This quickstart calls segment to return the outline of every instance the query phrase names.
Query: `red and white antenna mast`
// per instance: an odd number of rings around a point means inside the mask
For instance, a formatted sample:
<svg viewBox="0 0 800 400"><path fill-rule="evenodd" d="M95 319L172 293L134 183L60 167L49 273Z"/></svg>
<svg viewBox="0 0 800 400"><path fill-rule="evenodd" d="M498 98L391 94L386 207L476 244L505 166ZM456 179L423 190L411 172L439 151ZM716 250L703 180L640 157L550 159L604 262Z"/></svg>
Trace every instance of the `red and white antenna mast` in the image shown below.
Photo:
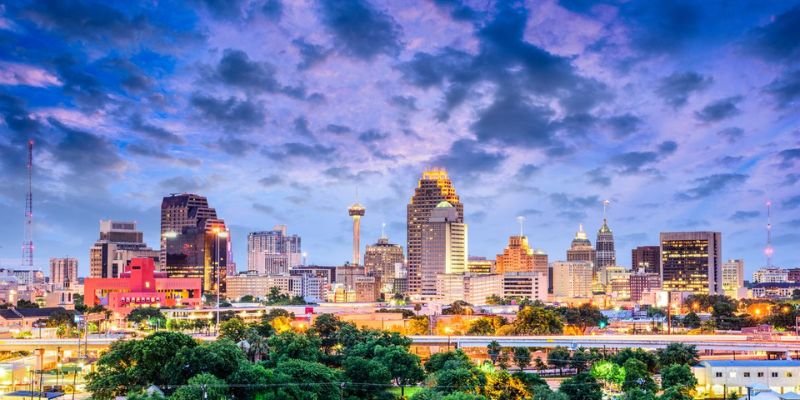
<svg viewBox="0 0 800 400"><path fill-rule="evenodd" d="M26 196L25 224L23 248L22 249L22 268L33 269L34 248L33 241L33 231L32 190L33 149L34 141L29 139L28 146L28 159L27 163L28 181L28 188Z"/></svg>
<svg viewBox="0 0 800 400"><path fill-rule="evenodd" d="M766 229L767 227L767 244L764 250L767 260L767 267L772 267L772 258L774 251L773 247L771 245L771 232L772 228L771 221L771 201L767 201L766 205L767 207L767 213L768 219Z"/></svg>

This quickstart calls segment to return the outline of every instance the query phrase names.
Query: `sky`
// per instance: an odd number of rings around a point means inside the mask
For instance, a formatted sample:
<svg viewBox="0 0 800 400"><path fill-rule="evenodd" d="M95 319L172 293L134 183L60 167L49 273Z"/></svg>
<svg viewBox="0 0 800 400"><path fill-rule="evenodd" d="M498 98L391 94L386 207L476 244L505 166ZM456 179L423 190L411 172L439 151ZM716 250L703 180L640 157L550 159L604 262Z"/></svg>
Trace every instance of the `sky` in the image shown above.
<svg viewBox="0 0 800 400"><path fill-rule="evenodd" d="M554 260L562 260L579 224L584 224L593 243L602 219L602 200L609 199L608 220L616 239L618 264L629 266L631 247L657 244L659 231L722 231L723 258L744 258L748 275L765 264L766 201L772 201L774 265L800 268L800 13L799 1L692 1L554 0L534 1L219 0L118 2L58 1L0 1L0 266L20 265L26 184L26 142L34 140L34 236L36 265L45 268L50 257L77 256L82 276L88 273L88 251L97 238L100 219L136 220L150 246L158 247L160 198L170 193L192 192L204 195L231 228L235 260L241 270L246 268L246 234L282 224L301 237L309 262L328 265L345 263L351 254L351 224L346 208L357 199L367 208L362 224L362 247L377 240L384 222L389 240L405 245L406 206L423 169L446 167L466 208L470 255L494 257L518 231L516 216L526 216L525 235Z"/></svg>

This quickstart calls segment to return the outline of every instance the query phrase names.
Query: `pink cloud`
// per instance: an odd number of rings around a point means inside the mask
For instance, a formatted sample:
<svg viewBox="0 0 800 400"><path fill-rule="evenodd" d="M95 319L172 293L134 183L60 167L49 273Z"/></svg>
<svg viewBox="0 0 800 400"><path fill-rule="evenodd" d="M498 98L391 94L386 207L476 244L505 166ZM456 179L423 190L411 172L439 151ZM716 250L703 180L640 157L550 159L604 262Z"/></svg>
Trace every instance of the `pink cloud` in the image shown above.
<svg viewBox="0 0 800 400"><path fill-rule="evenodd" d="M0 62L0 85L20 85L38 87L54 86L61 85L60 80L54 75L43 69L28 65L15 63Z"/></svg>

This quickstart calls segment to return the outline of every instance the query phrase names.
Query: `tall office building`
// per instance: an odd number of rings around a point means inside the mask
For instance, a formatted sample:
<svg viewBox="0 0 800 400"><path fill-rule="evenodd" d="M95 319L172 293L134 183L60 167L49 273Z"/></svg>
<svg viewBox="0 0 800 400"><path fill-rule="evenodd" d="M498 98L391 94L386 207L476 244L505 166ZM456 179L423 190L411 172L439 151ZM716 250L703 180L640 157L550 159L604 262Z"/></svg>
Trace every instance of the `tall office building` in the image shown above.
<svg viewBox="0 0 800 400"><path fill-rule="evenodd" d="M666 232L660 234L660 242L662 289L666 291L687 292L706 294L722 294L721 232Z"/></svg>
<svg viewBox="0 0 800 400"><path fill-rule="evenodd" d="M588 298L592 296L592 284L593 272L592 263L588 261L557 261L552 263L553 273L553 295L557 297L568 299L579 298Z"/></svg>
<svg viewBox="0 0 800 400"><path fill-rule="evenodd" d="M740 259L731 259L722 264L722 288L725 295L735 299L740 297L739 293L740 289L744 287L744 261Z"/></svg>
<svg viewBox="0 0 800 400"><path fill-rule="evenodd" d="M171 277L194 277L201 278L204 293L212 294L217 292L224 293L227 273L227 262L230 258L230 236L224 221L218 218L215 209L210 208L205 197L194 194L173 194L163 198L161 210L162 253L165 257L163 270Z"/></svg>
<svg viewBox="0 0 800 400"><path fill-rule="evenodd" d="M416 294L421 293L422 272L421 268L422 260L423 225L428 223L432 212L443 200L451 204L456 211L457 217L455 222L462 223L464 214L463 205L460 201L455 189L445 170L441 169L432 169L424 171L416 189L407 207L407 268L409 293Z"/></svg>
<svg viewBox="0 0 800 400"><path fill-rule="evenodd" d="M365 214L365 209L360 203L355 203L348 208L348 214L353 220L353 239L352 262L353 265L360 265L360 220Z"/></svg>
<svg viewBox="0 0 800 400"><path fill-rule="evenodd" d="M467 245L468 241L467 234L467 225L463 223L458 210L453 205L446 201L442 201L430 214L428 222L422 225L421 261L420 270L421 274L420 287L420 295L433 296L437 295L436 281L438 274L461 274L467 271Z"/></svg>
<svg viewBox="0 0 800 400"><path fill-rule="evenodd" d="M616 266L616 257L614 240L612 230L608 227L606 218L604 218L603 223L597 234L596 247L596 262L595 271L608 266Z"/></svg>
<svg viewBox="0 0 800 400"><path fill-rule="evenodd" d="M586 233L583 229L583 225L581 224L572 241L570 249L567 250L567 261L584 261L591 262L593 265L596 264L596 252L591 243Z"/></svg>
<svg viewBox="0 0 800 400"><path fill-rule="evenodd" d="M248 271L261 275L287 275L291 269L302 265L301 238L297 235L288 235L286 225L277 225L270 231L252 232L248 234Z"/></svg>
<svg viewBox="0 0 800 400"><path fill-rule="evenodd" d="M394 283L396 269L398 264L402 265L404 261L404 255L402 246L390 243L387 237L383 236L375 243L366 247L364 258L364 264L367 275L377 275L380 279L381 288L388 292L392 292L394 289L393 281Z"/></svg>
<svg viewBox="0 0 800 400"><path fill-rule="evenodd" d="M99 239L90 250L90 277L97 278L117 278L133 258L151 258L158 263L160 255L159 251L151 249L143 240L143 233L137 230L136 222L126 221L100 220L100 226Z"/></svg>
<svg viewBox="0 0 800 400"><path fill-rule="evenodd" d="M645 293L657 291L661 289L661 279L660 274L645 272L642 269L631 273L629 277L629 282L630 300L633 302L639 302L643 300Z"/></svg>
<svg viewBox="0 0 800 400"><path fill-rule="evenodd" d="M56 289L66 289L78 283L78 260L75 258L50 258L50 282L54 287Z"/></svg>
<svg viewBox="0 0 800 400"><path fill-rule="evenodd" d="M533 272L534 268L534 251L530 246L526 236L510 236L509 243L502 254L497 254L495 272L501 274L508 272Z"/></svg>
<svg viewBox="0 0 800 400"><path fill-rule="evenodd" d="M640 246L632 249L632 271L640 271L648 273L658 273L660 276L661 265L660 250L660 246Z"/></svg>

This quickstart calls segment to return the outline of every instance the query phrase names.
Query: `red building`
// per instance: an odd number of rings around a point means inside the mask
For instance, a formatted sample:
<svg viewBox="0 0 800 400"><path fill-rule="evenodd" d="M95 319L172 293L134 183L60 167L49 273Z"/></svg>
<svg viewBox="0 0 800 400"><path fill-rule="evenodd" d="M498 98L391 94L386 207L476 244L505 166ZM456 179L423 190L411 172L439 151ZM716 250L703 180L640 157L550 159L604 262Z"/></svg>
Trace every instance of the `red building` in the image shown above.
<svg viewBox="0 0 800 400"><path fill-rule="evenodd" d="M103 305L112 311L123 315L128 314L132 309L140 307L168 307L183 306L192 307L201 304L202 286L201 278L169 278L165 272L155 271L155 265L152 258L133 258L118 278L86 278L84 284L84 301L87 306Z"/></svg>

